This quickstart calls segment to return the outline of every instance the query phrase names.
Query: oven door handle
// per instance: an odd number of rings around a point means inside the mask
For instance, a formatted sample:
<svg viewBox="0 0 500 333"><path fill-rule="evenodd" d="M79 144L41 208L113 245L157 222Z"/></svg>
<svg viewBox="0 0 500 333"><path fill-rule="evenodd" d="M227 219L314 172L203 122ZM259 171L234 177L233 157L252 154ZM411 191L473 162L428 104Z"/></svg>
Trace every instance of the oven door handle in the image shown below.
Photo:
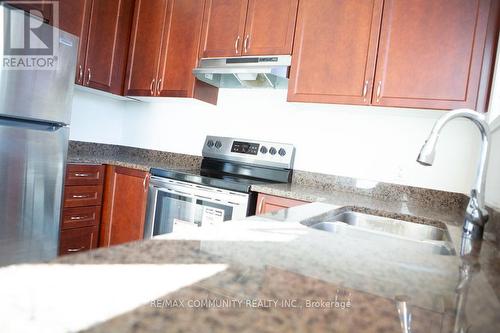
<svg viewBox="0 0 500 333"><path fill-rule="evenodd" d="M167 188L165 187L155 187L158 191L165 192L170 194L177 195L196 200L196 199L207 200L211 202L233 207L235 206L239 206L240 204L230 201L218 201L214 198L212 197L204 196L197 194L191 194L174 189ZM196 204L196 201L192 203Z"/></svg>

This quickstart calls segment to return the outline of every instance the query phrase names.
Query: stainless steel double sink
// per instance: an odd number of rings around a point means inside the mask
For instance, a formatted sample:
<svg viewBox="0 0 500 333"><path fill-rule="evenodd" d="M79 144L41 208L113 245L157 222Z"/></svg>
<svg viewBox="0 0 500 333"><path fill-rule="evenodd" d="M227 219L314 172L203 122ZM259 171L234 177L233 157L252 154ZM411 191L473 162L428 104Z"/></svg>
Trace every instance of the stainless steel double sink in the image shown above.
<svg viewBox="0 0 500 333"><path fill-rule="evenodd" d="M443 255L455 255L450 236L445 226L441 227L410 222L384 217L361 213L349 210L346 210L332 216L328 216L324 221L308 224L311 228L362 240L369 240L379 242L389 242L397 246L404 248L412 248L421 253L425 253Z"/></svg>

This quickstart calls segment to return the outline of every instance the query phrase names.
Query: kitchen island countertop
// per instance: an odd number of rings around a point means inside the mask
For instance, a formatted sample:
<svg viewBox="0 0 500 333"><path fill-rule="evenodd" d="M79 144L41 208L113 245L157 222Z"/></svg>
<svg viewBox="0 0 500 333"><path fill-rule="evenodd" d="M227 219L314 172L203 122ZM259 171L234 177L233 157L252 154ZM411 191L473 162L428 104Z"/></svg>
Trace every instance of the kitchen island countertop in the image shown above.
<svg viewBox="0 0 500 333"><path fill-rule="evenodd" d="M470 328L470 332L497 332L500 327L500 277L499 252L494 243L483 241L480 257L466 259L452 255L425 255L410 248L392 248L389 243L362 242L306 227L311 218L321 218L342 208L338 205L314 203L269 214L202 228L185 227L175 233L144 241L59 258L46 266L68 267L78 269L115 267L165 267L165 271L131 284L123 293L123 300L154 283L158 288L158 281L166 281L164 294L159 290L121 314L116 313L110 318L99 318L85 331L94 332L237 332L400 332L401 328L395 301L396 296L406 296L412 315L413 332L452 332L456 325ZM178 288L167 288L168 281L176 274L174 269L204 269L198 280L182 282ZM460 244L460 229L456 223L446 223L457 252ZM96 275L93 282L113 288L113 281L107 281L105 275ZM101 305L116 302L106 297L106 290L94 297ZM462 273L465 267L469 273L465 279Z"/></svg>

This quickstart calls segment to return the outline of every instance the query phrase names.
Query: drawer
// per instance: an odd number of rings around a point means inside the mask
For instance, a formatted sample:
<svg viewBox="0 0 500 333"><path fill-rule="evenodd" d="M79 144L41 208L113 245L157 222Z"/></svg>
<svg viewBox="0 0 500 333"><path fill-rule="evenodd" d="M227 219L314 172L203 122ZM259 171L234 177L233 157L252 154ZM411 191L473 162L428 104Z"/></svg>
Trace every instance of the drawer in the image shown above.
<svg viewBox="0 0 500 333"><path fill-rule="evenodd" d="M76 253L86 251L97 247L98 229L97 225L92 227L86 227L73 229L63 230L61 231L60 238L59 254L62 255Z"/></svg>
<svg viewBox="0 0 500 333"><path fill-rule="evenodd" d="M63 211L62 225L61 228L62 230L78 228L82 227L95 226L99 225L100 220L101 206L94 206L92 207L87 207L65 208Z"/></svg>
<svg viewBox="0 0 500 333"><path fill-rule="evenodd" d="M260 193L258 195L257 204L256 215L264 214L277 211L284 209L289 208L300 205L306 204L307 202L299 200L286 198Z"/></svg>
<svg viewBox="0 0 500 333"><path fill-rule="evenodd" d="M66 171L65 185L73 186L76 185L102 185L104 180L104 172L105 168L104 165L92 165L72 164L68 164Z"/></svg>
<svg viewBox="0 0 500 333"><path fill-rule="evenodd" d="M103 185L98 185L96 186L66 186L64 190L64 208L76 207L95 206L100 206L102 203L102 195Z"/></svg>

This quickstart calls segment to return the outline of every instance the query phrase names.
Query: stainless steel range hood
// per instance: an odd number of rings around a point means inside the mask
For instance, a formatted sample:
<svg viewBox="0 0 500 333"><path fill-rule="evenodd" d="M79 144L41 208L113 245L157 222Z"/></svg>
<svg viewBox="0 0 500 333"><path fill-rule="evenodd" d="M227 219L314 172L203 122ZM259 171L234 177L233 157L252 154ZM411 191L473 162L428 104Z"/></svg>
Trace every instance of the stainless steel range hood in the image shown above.
<svg viewBox="0 0 500 333"><path fill-rule="evenodd" d="M288 75L291 59L291 55L282 55L280 56L254 56L221 58L202 58L199 62L199 66L193 70L193 74L200 80L214 86L221 88L265 88L286 89L288 86Z"/></svg>

